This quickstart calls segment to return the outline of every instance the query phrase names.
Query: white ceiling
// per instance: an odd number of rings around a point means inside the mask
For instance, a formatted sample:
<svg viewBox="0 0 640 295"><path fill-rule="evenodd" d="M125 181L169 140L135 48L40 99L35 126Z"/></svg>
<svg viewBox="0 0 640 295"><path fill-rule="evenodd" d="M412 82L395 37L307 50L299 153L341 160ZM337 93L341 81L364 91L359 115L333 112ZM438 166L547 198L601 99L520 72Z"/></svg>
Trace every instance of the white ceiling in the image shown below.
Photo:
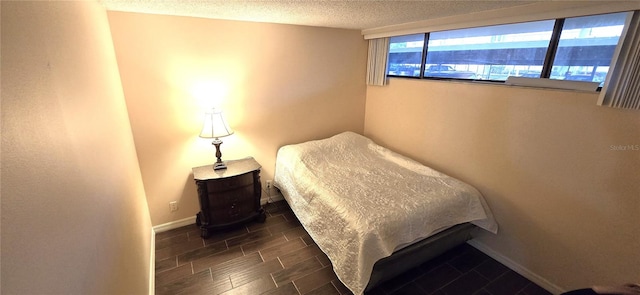
<svg viewBox="0 0 640 295"><path fill-rule="evenodd" d="M208 18L314 26L363 30L458 15L530 4L541 1L497 0L492 1L464 0L433 1L429 0L413 1L374 0L346 1L335 1L331 0L317 1L303 0L293 1L273 0L253 1L247 0L97 0L105 6L107 10Z"/></svg>

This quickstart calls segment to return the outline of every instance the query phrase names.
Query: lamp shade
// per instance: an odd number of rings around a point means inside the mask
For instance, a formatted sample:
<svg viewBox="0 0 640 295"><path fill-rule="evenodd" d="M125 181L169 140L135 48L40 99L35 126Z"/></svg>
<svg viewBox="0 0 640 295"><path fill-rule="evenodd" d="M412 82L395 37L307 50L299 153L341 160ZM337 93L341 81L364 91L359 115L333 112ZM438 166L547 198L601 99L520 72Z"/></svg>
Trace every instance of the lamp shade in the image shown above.
<svg viewBox="0 0 640 295"><path fill-rule="evenodd" d="M199 137L204 138L216 138L228 136L234 133L232 129L229 126L225 119L222 111L215 108L205 113L205 118L203 127Z"/></svg>

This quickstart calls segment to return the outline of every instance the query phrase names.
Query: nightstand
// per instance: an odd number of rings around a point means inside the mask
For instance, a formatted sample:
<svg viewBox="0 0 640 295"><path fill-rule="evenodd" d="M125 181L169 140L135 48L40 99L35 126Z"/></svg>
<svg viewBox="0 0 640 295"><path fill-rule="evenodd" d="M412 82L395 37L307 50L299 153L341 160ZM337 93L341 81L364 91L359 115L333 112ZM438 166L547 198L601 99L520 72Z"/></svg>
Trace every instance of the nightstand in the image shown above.
<svg viewBox="0 0 640 295"><path fill-rule="evenodd" d="M212 165L197 167L193 168L194 179L197 186L198 197L201 211L196 215L196 223L200 228L202 237L207 239L214 230L230 228L254 220L264 222L266 218L265 212L260 203L261 194L260 173L260 164L252 158L225 161L228 169L214 170Z"/></svg>

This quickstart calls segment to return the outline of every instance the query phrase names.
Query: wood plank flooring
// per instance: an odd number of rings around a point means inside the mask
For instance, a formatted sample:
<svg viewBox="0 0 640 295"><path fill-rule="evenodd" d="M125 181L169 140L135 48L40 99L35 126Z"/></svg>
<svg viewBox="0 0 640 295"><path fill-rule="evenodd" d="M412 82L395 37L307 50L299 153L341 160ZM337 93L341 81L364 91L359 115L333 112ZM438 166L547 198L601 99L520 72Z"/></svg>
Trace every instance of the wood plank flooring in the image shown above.
<svg viewBox="0 0 640 295"><path fill-rule="evenodd" d="M280 201L265 205L267 219L265 223L250 223L235 229L218 233L205 240L200 237L200 231L195 224L156 234L156 294L288 294L297 295L352 294L337 278L326 255L318 248L284 201ZM366 293L367 295L414 294L449 294L462 295L467 294L490 295L550 295L546 291L472 247L464 244Z"/></svg>

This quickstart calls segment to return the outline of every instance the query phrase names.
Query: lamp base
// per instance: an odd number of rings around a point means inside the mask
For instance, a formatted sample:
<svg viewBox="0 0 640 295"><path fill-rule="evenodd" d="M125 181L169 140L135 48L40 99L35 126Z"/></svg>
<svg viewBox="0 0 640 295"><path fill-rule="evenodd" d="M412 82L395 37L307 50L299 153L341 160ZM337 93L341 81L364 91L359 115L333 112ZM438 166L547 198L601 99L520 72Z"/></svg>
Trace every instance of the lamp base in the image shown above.
<svg viewBox="0 0 640 295"><path fill-rule="evenodd" d="M214 170L218 170L227 169L227 167L226 165L221 159L220 145L222 144L222 140L218 139L220 138L215 138L212 142L216 149L216 156L217 160L215 164L214 165Z"/></svg>
<svg viewBox="0 0 640 295"><path fill-rule="evenodd" d="M216 162L213 167L214 170L218 170L227 169L227 167L225 163L223 162Z"/></svg>

